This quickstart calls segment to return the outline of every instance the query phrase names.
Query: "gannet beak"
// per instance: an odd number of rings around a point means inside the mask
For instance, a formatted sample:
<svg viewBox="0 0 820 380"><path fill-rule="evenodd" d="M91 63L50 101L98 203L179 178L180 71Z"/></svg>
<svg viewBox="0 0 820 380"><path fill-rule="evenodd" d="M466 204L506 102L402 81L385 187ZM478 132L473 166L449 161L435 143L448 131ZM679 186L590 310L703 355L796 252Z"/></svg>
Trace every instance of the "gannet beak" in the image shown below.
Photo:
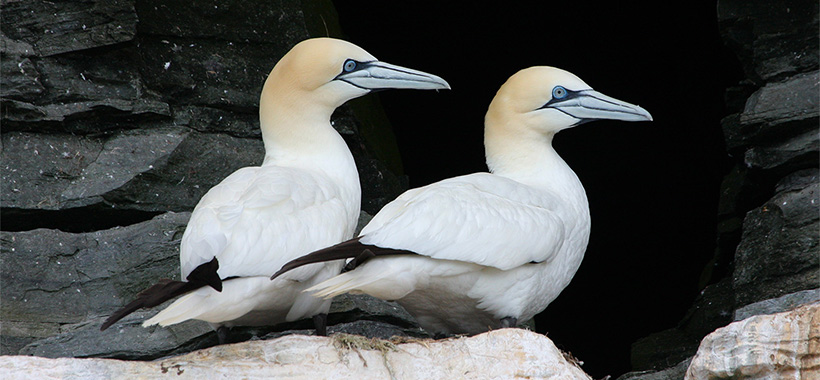
<svg viewBox="0 0 820 380"><path fill-rule="evenodd" d="M607 119L629 121L652 121L653 119L649 112L639 106L624 102L590 89L589 90L573 91L567 89L567 94L564 98L558 99L554 99L541 108L553 108L558 110L580 120L579 124L594 120L603 119Z"/></svg>
<svg viewBox="0 0 820 380"><path fill-rule="evenodd" d="M450 89L449 84L441 78L435 75L379 61L359 62L349 60L345 65L345 70L335 78L360 88L370 90L393 89L422 89L426 90L437 89Z"/></svg>

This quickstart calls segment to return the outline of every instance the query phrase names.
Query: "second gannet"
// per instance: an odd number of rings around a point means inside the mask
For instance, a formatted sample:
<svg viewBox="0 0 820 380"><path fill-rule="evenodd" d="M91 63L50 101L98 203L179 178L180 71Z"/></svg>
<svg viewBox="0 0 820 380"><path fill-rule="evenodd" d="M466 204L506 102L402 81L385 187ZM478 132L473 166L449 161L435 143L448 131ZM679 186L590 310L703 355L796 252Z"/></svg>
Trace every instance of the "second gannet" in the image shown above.
<svg viewBox="0 0 820 380"><path fill-rule="evenodd" d="M330 302L303 294L303 290L339 273L342 265L340 261L305 267L271 282L269 276L287 262L310 252L352 238L359 215L361 192L355 161L345 142L330 124L331 113L346 101L380 89L449 89L449 85L437 76L379 61L364 50L348 42L327 38L304 40L292 48L275 66L265 82L260 99L260 123L266 155L261 166L239 169L207 192L194 209L181 241L180 258L182 281L166 280L142 292L137 299L112 315L102 326L101 331L140 307L153 307L179 295L183 296L142 325L166 326L192 319L207 321L217 330L221 343L225 340L228 328L235 326L271 325L313 316L318 334L324 334Z"/></svg>
<svg viewBox="0 0 820 380"><path fill-rule="evenodd" d="M569 283L581 264L590 234L590 216L585 190L576 175L552 147L553 136L559 131L598 119L633 121L652 120L651 115L640 107L617 100L595 91L575 75L561 69L540 66L521 70L506 81L491 102L485 118L485 154L490 173L477 173L448 179L406 192L384 207L361 232L359 237L313 253L286 264L273 278L310 263L352 258L346 267L349 271L309 288L317 297L330 297L348 292L368 294L386 300L395 300L416 318L422 328L436 334L477 333L501 327L509 327L529 319L547 307Z"/></svg>

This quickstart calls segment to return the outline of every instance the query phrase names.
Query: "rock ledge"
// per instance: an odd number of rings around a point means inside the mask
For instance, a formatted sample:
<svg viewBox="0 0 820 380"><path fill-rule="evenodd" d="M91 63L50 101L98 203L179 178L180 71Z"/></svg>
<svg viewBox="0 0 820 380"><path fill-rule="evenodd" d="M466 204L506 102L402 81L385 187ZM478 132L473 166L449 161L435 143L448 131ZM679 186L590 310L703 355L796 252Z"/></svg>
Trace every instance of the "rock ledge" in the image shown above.
<svg viewBox="0 0 820 380"><path fill-rule="evenodd" d="M254 341L214 347L178 356L150 362L105 359L45 358L22 356L0 356L0 371L9 379L50 378L129 378L152 379L166 378L170 375L177 379L192 379L226 377L232 378L349 379L479 379L502 378L553 379L591 379L575 363L556 348L548 337L521 329L501 329L471 337L447 339L438 341L406 339L402 342L373 340L352 335L340 334L329 337L291 335L268 341Z"/></svg>

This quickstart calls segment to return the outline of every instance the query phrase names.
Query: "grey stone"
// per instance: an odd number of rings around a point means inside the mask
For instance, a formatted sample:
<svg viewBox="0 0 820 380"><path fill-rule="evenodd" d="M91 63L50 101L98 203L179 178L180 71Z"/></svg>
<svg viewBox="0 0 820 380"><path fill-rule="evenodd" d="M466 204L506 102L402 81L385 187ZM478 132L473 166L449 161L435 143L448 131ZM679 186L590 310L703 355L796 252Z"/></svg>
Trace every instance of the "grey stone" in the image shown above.
<svg viewBox="0 0 820 380"><path fill-rule="evenodd" d="M775 192L779 193L793 191L799 191L813 184L820 182L820 171L816 169L807 169L795 172L790 175L783 178L775 185Z"/></svg>
<svg viewBox="0 0 820 380"><path fill-rule="evenodd" d="M47 104L42 106L11 100L4 100L2 105L5 112L4 119L11 124L10 130L29 129L34 124L42 124L49 129L61 129L68 132L89 132L73 127L80 123L73 122L78 119L91 119L108 118L114 121L119 119L130 123L140 120L166 118L170 115L170 110L166 103L142 99L133 101L128 100L111 99L103 101L87 101L68 103ZM95 131L100 132L118 127L113 121L110 125L92 127ZM79 128L87 128L89 124L86 124ZM21 127L24 122L28 127Z"/></svg>
<svg viewBox="0 0 820 380"><path fill-rule="evenodd" d="M373 216L365 211L360 211L360 215L358 220L356 229L354 233L354 236L358 236L362 229L372 220Z"/></svg>
<svg viewBox="0 0 820 380"><path fill-rule="evenodd" d="M225 134L230 136L244 138L261 139L261 133L258 113L249 113L239 112L212 107L188 105L174 106L173 112L174 114L174 124L188 127L199 132L208 133L216 133Z"/></svg>
<svg viewBox="0 0 820 380"><path fill-rule="evenodd" d="M775 2L732 0L719 0L717 8L717 13L721 34L725 42L735 51L743 66L747 77L758 83L777 80L785 76L818 69L818 4L810 0L791 0Z"/></svg>
<svg viewBox="0 0 820 380"><path fill-rule="evenodd" d="M79 324L65 325L61 326L59 334L33 341L19 350L19 355L29 355L52 358L67 357L101 357L134 360L151 360L170 355L180 354L216 345L218 340L212 328L206 322L196 321L170 326L166 328L142 328L141 323L157 312L153 311L137 311L102 333L99 329L105 318L96 318Z"/></svg>
<svg viewBox="0 0 820 380"><path fill-rule="evenodd" d="M334 298L331 308L329 312L343 317L345 322L349 322L363 319L387 322L397 326L419 328L413 317L399 305L394 302L384 301L367 295L345 294Z"/></svg>
<svg viewBox="0 0 820 380"><path fill-rule="evenodd" d="M778 169L784 170L793 169L798 169L812 166L816 163L818 155L820 151L820 133L816 130L808 130L801 134L785 141L767 146L755 146L746 151L744 161L748 167L756 169L763 169L767 170Z"/></svg>
<svg viewBox="0 0 820 380"><path fill-rule="evenodd" d="M15 40L8 37L0 27L0 51L3 55L3 58L15 56L24 57L28 57L35 56L35 50L33 46L23 41ZM5 70L2 74L6 75ZM1 6L0 10L2 10Z"/></svg>
<svg viewBox="0 0 820 380"><path fill-rule="evenodd" d="M794 178L785 181L791 185L777 194L762 206L749 212L744 221L742 238L735 255L735 268L733 276L733 284L737 306L743 306L755 302L802 290L815 288L820 281L820 248L818 244L818 224L820 217L820 184L816 182L817 170L808 170L794 174ZM794 184L805 184L799 187Z"/></svg>
<svg viewBox="0 0 820 380"><path fill-rule="evenodd" d="M156 163L152 169L138 175L132 180L120 187L104 195L106 202L129 208L146 211L181 211L192 210L206 192L237 169L248 166L258 166L264 158L264 148L261 140L253 140L237 138L221 134L205 134L192 132L188 134L162 162Z"/></svg>
<svg viewBox="0 0 820 380"><path fill-rule="evenodd" d="M728 277L706 287L698 296L677 327L683 331L698 340L710 333L716 328L724 326L732 321L732 314L735 309L734 298L734 291L731 280Z"/></svg>
<svg viewBox="0 0 820 380"><path fill-rule="evenodd" d="M808 73L798 74L784 81L767 84L748 98L745 108L740 118L741 124L760 124L765 123L772 126L794 121L817 118L820 113L820 79L818 71Z"/></svg>
<svg viewBox="0 0 820 380"><path fill-rule="evenodd" d="M769 299L750 304L738 309L734 313L734 321L739 321L757 315L762 315L779 313L788 311L803 305L820 302L820 288L816 289L805 290L789 294L773 299Z"/></svg>
<svg viewBox="0 0 820 380"><path fill-rule="evenodd" d="M1 8L4 25L14 26L2 29L11 40L22 41L33 46L38 55L45 56L115 44L132 40L136 34L137 18L133 0L80 0L55 2L39 0L31 0L15 1L3 1Z"/></svg>
<svg viewBox="0 0 820 380"><path fill-rule="evenodd" d="M281 45L291 45L309 36L306 18L316 15L305 14L302 4L297 1L275 1L264 7L247 6L240 2L228 2L216 0L206 0L193 2L148 0L137 2L137 12L140 16L140 33L152 35L207 39L217 39L229 41L260 42L281 41ZM330 2L325 2L325 7Z"/></svg>
<svg viewBox="0 0 820 380"><path fill-rule="evenodd" d="M40 73L29 58L20 56L4 56L0 63L0 70L2 73L2 86L0 86L0 97L21 100L30 100L39 97L45 90L39 79Z"/></svg>
<svg viewBox="0 0 820 380"><path fill-rule="evenodd" d="M799 74L782 81L768 84L759 89L746 99L744 109L740 114L729 116L722 121L723 130L728 150L735 150L742 147L760 145L774 145L795 137L810 131L817 132L816 128L820 111L820 96L817 91L820 84L818 72L814 72Z"/></svg>
<svg viewBox="0 0 820 380"><path fill-rule="evenodd" d="M376 321L362 320L357 320L351 322L339 324L331 327L328 330L329 334L345 333L346 334L356 335L368 338L389 339L396 337L431 338L431 336L418 327L414 328L403 328L389 323Z"/></svg>
<svg viewBox="0 0 820 380"><path fill-rule="evenodd" d="M63 54L54 57L31 58L41 75L40 80L47 91L34 102L39 105L69 103L84 101L107 101L113 99L133 101L143 98L159 101L157 97L147 92L140 74L138 50L132 44L113 46L109 48Z"/></svg>
<svg viewBox="0 0 820 380"><path fill-rule="evenodd" d="M62 200L60 196L73 179L80 177L83 171L102 151L104 141L100 139L73 135L42 134L19 132L5 132L2 136L2 160L4 164L0 169L0 194L5 208L56 210L60 208Z"/></svg>
<svg viewBox="0 0 820 380"><path fill-rule="evenodd" d="M4 134L2 155L6 164L1 170L3 182L1 186L5 207L26 210L54 210L102 204L120 208L155 212L191 210L207 190L241 167L260 164L265 154L261 141L236 138L226 135L192 133L186 128L173 127L118 132L112 136L88 137L62 134L52 135L15 132Z"/></svg>
<svg viewBox="0 0 820 380"><path fill-rule="evenodd" d="M183 128L126 131L111 138L106 141L100 154L82 170L78 178L73 179L61 195L63 207L77 207L102 201L101 197L110 192L120 188L140 175L164 164L172 153L187 136L188 129Z"/></svg>
<svg viewBox="0 0 820 380"><path fill-rule="evenodd" d="M653 371L636 371L627 373L617 378L617 380L682 380L691 361L691 358L684 360L672 367L663 370Z"/></svg>
<svg viewBox="0 0 820 380"><path fill-rule="evenodd" d="M288 51L290 46L258 44L207 39L192 39L164 36L140 36L138 54L140 77L143 81L147 90L177 104L187 104L222 108L251 114L255 113L264 81L278 59Z"/></svg>
<svg viewBox="0 0 820 380"><path fill-rule="evenodd" d="M149 221L126 227L88 233L76 234L44 229L21 232L1 232L3 267L0 276L3 302L0 306L0 316L5 326L12 324L15 328L2 330L4 353L20 351L20 343L29 344L44 338L60 336L52 346L66 353L84 346L92 350L105 345L104 340L131 339L128 335L110 335L98 334L84 334L89 340L75 341L72 331L99 328L99 322L157 279L179 277L178 244L188 218L189 213L167 213ZM75 342L79 347L59 347L68 341Z"/></svg>

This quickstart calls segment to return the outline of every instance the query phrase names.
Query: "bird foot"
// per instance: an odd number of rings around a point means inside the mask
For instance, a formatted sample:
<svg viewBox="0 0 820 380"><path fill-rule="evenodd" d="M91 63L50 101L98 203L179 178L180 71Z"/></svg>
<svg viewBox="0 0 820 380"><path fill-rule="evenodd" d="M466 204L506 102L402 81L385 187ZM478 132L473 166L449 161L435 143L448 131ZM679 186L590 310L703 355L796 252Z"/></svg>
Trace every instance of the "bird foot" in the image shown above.
<svg viewBox="0 0 820 380"><path fill-rule="evenodd" d="M220 326L216 331L218 340L218 344L221 345L226 344L228 341L230 330L231 329L225 326Z"/></svg>
<svg viewBox="0 0 820 380"><path fill-rule="evenodd" d="M319 313L321 314L314 315L312 319L313 319L314 324L316 331L316 335L321 336L327 336L327 317L328 317L326 313Z"/></svg>
<svg viewBox="0 0 820 380"><path fill-rule="evenodd" d="M500 320L501 324L501 328L505 328L516 327L518 322L517 318L508 316L509 317L505 317Z"/></svg>

